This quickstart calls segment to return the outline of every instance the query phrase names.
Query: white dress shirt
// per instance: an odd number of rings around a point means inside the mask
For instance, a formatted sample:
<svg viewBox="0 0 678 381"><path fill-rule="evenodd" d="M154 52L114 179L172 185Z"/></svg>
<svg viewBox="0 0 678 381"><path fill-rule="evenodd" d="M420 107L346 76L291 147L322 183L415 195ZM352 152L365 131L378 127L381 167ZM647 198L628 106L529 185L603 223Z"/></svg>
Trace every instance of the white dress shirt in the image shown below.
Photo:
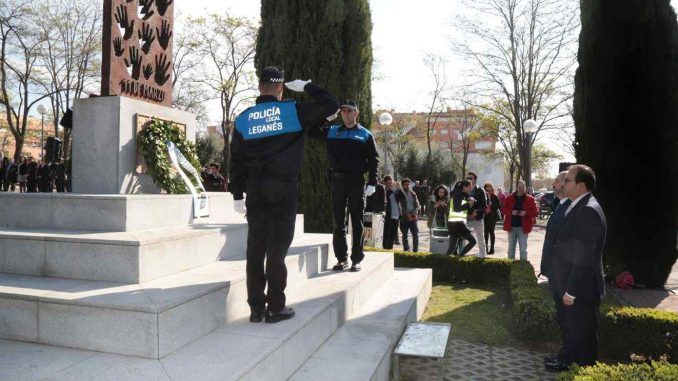
<svg viewBox="0 0 678 381"><path fill-rule="evenodd" d="M565 217L566 216L580 200L592 192L586 192L573 201L568 208L565 213ZM577 298L573 296L566 292L565 295L566 295L574 299ZM565 201L563 200L561 200L561 203Z"/></svg>
<svg viewBox="0 0 678 381"><path fill-rule="evenodd" d="M572 202L568 208L565 213L565 216L575 207L580 200L591 193L592 192L587 192L583 194L576 199L572 201Z"/></svg>

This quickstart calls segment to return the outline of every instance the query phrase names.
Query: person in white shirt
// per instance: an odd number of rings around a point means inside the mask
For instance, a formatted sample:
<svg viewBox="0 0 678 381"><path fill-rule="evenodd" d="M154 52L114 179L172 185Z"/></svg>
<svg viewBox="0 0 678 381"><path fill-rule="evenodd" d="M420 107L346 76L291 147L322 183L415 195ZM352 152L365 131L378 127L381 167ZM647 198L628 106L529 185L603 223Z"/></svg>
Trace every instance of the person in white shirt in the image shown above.
<svg viewBox="0 0 678 381"><path fill-rule="evenodd" d="M566 371L571 364L576 363L582 366L592 365L597 361L598 333L598 311L601 300L605 293L605 287L602 260L607 228L605 214L596 199L591 193L595 188L596 182L595 173L590 167L583 165L575 165L570 167L564 181L564 195L572 201L565 211L564 219L555 233L553 240L553 265L549 275L549 282L552 292L559 297L557 309L562 308L563 348L558 359L546 363L547 370Z"/></svg>

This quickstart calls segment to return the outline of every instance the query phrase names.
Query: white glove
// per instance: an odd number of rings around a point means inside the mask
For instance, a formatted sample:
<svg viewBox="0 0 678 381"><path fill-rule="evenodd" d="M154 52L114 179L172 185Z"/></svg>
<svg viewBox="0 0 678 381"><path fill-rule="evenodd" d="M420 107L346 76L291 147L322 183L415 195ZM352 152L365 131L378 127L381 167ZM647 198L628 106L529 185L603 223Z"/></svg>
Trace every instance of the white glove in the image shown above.
<svg viewBox="0 0 678 381"><path fill-rule="evenodd" d="M376 189L375 186L371 185L367 185L365 190L366 196L370 196L375 193Z"/></svg>
<svg viewBox="0 0 678 381"><path fill-rule="evenodd" d="M235 212L242 215L246 214L245 199L240 199L242 200L234 200L234 202L233 207Z"/></svg>
<svg viewBox="0 0 678 381"><path fill-rule="evenodd" d="M293 81L285 83L285 86L289 89L296 92L304 92L304 89L307 84L311 82L311 80L310 79L305 81L303 80L298 79Z"/></svg>

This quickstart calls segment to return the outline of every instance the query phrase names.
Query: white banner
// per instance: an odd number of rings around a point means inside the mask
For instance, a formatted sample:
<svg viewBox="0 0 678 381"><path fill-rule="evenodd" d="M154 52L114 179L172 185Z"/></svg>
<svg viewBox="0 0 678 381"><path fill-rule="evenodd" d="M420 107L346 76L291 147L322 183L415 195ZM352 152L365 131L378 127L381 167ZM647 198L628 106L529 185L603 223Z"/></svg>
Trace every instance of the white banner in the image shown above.
<svg viewBox="0 0 678 381"><path fill-rule="evenodd" d="M209 217L209 201L199 173L184 156L172 141L168 140L166 144L170 158L174 167L178 172L184 182L191 192L193 199L193 213L195 218ZM191 181L181 168L182 167L191 173L194 177L199 185L201 191L199 194Z"/></svg>

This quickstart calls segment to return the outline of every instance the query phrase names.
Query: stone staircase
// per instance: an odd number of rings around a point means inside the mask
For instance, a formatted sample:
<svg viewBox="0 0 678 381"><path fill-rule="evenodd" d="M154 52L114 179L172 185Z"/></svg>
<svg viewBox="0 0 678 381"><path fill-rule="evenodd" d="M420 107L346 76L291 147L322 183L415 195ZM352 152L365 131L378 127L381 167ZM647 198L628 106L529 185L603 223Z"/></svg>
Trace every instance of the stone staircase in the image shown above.
<svg viewBox="0 0 678 381"><path fill-rule="evenodd" d="M232 213L232 198L227 194L210 194L211 217L208 221L191 219L190 196L145 195L139 196L27 195L31 201L0 193L0 380L372 380L389 380L392 348L408 322L421 317L431 291L431 270L394 268L391 253L367 253L360 273L327 271L334 259L328 234L303 234L303 218L299 215L295 237L286 259L288 271L287 304L298 312L293 319L276 324L249 324L245 279L245 255L247 228L243 218ZM6 205L15 201L48 215L30 219L10 214Z"/></svg>

